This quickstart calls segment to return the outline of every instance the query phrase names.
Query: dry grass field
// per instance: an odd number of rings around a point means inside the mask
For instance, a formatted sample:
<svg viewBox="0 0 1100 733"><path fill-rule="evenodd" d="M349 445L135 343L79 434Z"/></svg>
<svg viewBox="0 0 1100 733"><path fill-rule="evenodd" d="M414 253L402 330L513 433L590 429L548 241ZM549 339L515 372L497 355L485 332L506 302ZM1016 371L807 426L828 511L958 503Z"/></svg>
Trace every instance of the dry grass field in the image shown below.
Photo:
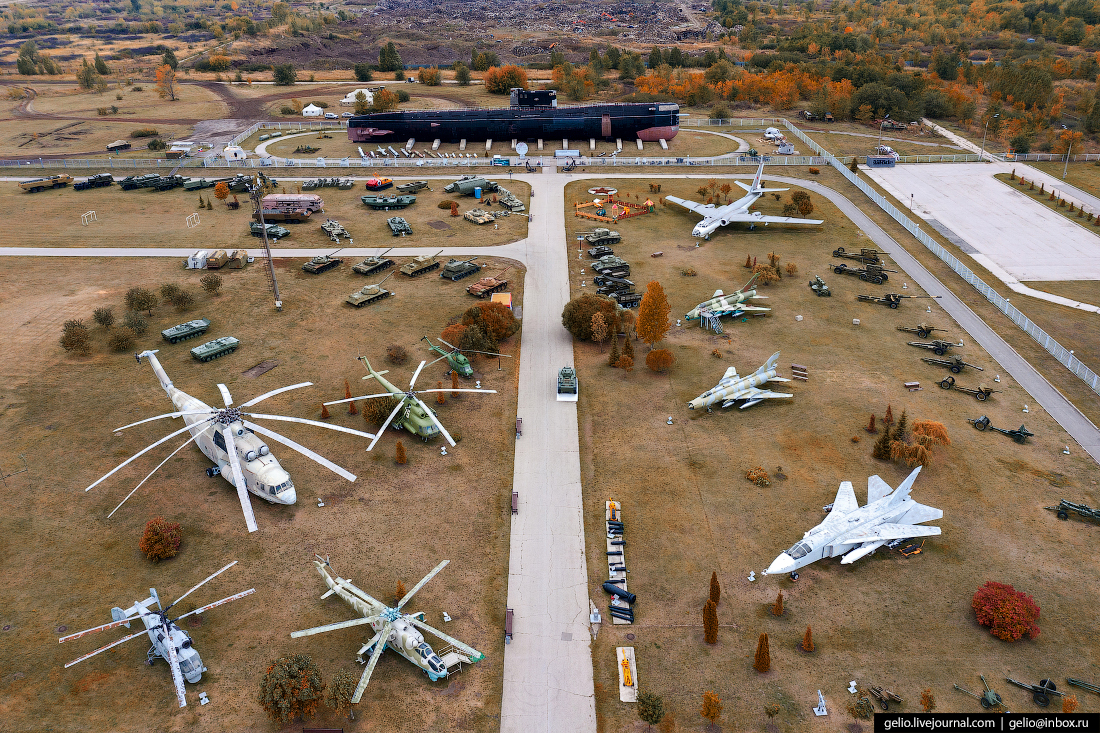
<svg viewBox="0 0 1100 733"><path fill-rule="evenodd" d="M476 377L500 394L452 399L437 408L443 423L465 438L443 458L437 441L427 445L391 430L368 455L363 438L284 422L273 427L359 475L351 484L284 447L272 447L299 487L297 506L274 506L252 497L260 531L247 535L236 496L224 479L206 477L207 460L194 448L181 451L109 521L105 516L171 448L155 450L87 494L83 488L128 456L174 428L166 423L148 424L112 437L111 428L166 411L169 405L148 365L135 365L132 355L108 353L100 327L93 328L96 347L92 357L70 357L56 344L63 319L90 318L93 307L114 306L118 315L126 288L174 282L197 290L201 272L183 271L175 260L90 260L20 262L19 276L0 283L0 331L6 347L0 360L0 465L10 474L25 453L30 471L5 479L11 501L0 523L8 579L0 593L0 715L9 729L145 731L155 718L157 730L248 731L297 730L269 723L256 701L262 675L277 656L300 652L312 655L328 681L341 668L360 673L353 656L365 637L355 630L292 641L289 631L355 617L338 599L319 600L325 586L309 563L315 553L330 554L334 569L380 599L391 599L398 579L410 587L443 558L453 562L409 604L435 625L485 651L487 660L434 685L395 653L381 660L353 723L324 713L309 723L349 730L497 730L499 726L509 515L519 337L503 344L515 357L498 372L496 361L475 361ZM284 311L272 314L262 268L223 272L224 294L214 298L198 291L196 307L185 315L160 305L136 348L158 348L166 371L178 387L213 405L219 403L215 383L225 382L238 402L286 384L310 380L316 385L269 399L263 411L318 419L321 401L342 398L345 379L362 395L360 353L382 368L386 346L403 345L412 357L404 366L386 365L394 383L404 388L419 359L430 358L419 338L437 335L450 318L476 302L459 285L428 276L396 285L397 297L357 311L342 301L363 280L346 266L319 276L304 274L298 261L278 261ZM254 586L257 594L184 623L209 669L199 686L188 685L189 707L177 710L166 664L143 665L147 643L141 638L66 670L62 664L123 635L114 630L58 647L59 635L108 622L111 605L127 606L153 586L169 601L232 559L240 564L181 604L182 611ZM237 353L206 365L189 358L190 341L172 347L160 339L159 330L198 315L212 319L211 337L233 334L243 341ZM185 539L178 557L155 566L136 547L145 522L156 515L181 523ZM362 419L335 408L331 423L369 430ZM433 388L446 369L440 363L425 370L417 385ZM256 379L242 373L268 358L279 365ZM410 463L394 465L395 441L403 437ZM196 693L204 689L214 704L200 708ZM521 298L521 276L512 291Z"/></svg>
<svg viewBox="0 0 1100 733"><path fill-rule="evenodd" d="M250 233L251 214L247 197L237 194L243 206L234 212L213 197L213 188L188 193L180 188L164 192L142 189L122 191L118 185L78 192L68 188L28 194L12 183L0 188L0 199L36 223L33 232L12 228L0 233L0 246L109 247L120 245L146 247L241 248L254 249L262 245ZM404 210L390 212L369 210L359 198L370 193L360 181L352 191L329 188L315 190L325 202L325 211L314 214L308 222L285 225L291 234L279 243L285 248L337 248L319 226L328 218L339 220L351 233L355 247L391 247L498 245L527 237L528 218L512 214L490 225L478 226L437 207L437 203L450 196L441 190L451 179L432 180L432 192L417 193L418 202ZM414 230L412 237L394 237L385 221L392 216L403 216ZM200 212L200 226L187 228L186 216L197 211L199 195L212 201L215 208ZM530 185L519 181L509 182L500 181L528 205ZM455 198L462 213L478 206L472 197ZM98 221L84 227L80 216L90 209L97 212ZM286 181L281 190L296 193L302 180ZM347 171L329 171L329 178Z"/></svg>
<svg viewBox="0 0 1100 733"><path fill-rule="evenodd" d="M852 122L840 122L831 124L814 122L805 127L800 126L806 135L837 156L863 155L873 154L880 143L879 130L875 127ZM929 131L918 133L915 127L903 131L883 129L881 135L881 144L890 146L901 155L962 155L970 152Z"/></svg>
<svg viewBox="0 0 1100 733"><path fill-rule="evenodd" d="M1064 163L1046 162L1028 162L1028 166L1036 168L1048 174L1062 178L1063 171L1067 172L1064 181L1094 196L1100 195L1100 166L1096 166L1096 161L1088 162L1071 162L1067 168ZM1027 170L1021 167L1022 172Z"/></svg>
<svg viewBox="0 0 1100 733"><path fill-rule="evenodd" d="M1038 405L998 368L933 302L909 300L897 310L854 301L856 293L922 293L900 272L880 287L832 273L832 249L867 247L867 240L828 203L813 195L824 228L726 228L697 248L688 233L699 217L671 206L615 225L625 240L614 249L634 265L631 276L641 291L651 279L663 283L674 320L718 289L735 290L748 279L744 258L775 252L798 265L798 274L761 290L771 314L745 322L724 319L724 338L693 326L673 327L664 342L678 360L666 375L644 368L645 344L635 342L637 368L630 374L607 367L607 348L579 342L575 350L582 385L580 411L586 530L593 598L606 609L602 508L609 497L623 502L631 591L639 595L635 626L601 627L594 651L599 716L605 731L635 730L636 709L617 700L614 646L636 647L641 687L659 693L684 730L701 730L700 694L713 689L724 700L723 729L734 730L835 731L855 721L846 713L848 680L885 685L906 699L902 710L917 711L921 689L932 688L940 711L979 710L975 701L951 690L954 682L973 688L981 671L991 678L1100 677L1100 657L1087 642L1097 584L1087 568L1092 528L1080 519L1061 522L1043 508L1063 498L1100 505L1097 466L1084 453L1061 454L1068 437ZM861 503L866 500L866 476L878 474L895 487L910 470L869 457L875 437L864 430L872 413L881 421L888 404L896 416L943 421L953 445L939 448L916 482L914 499L943 509L942 536L930 538L922 554L907 558L887 549L847 567L832 559L808 566L796 583L785 577L746 581L824 517L821 507L834 499L840 481L852 480ZM794 399L751 408L690 412L684 403L713 386L728 365L750 374L777 350L783 376L792 362L808 366L810 381L779 384ZM1008 583L1032 595L1042 608L1040 638L1008 645L977 626L968 602L987 579ZM936 387L946 370L920 362L927 353L905 345L916 337L894 329L926 320L967 343L960 351L987 371L959 374L958 383L972 388L982 381L1002 391L986 402ZM704 644L700 617L712 570L723 584L718 645ZM965 422L984 413L999 427L1013 428L1024 422L1036 435L1023 447L996 433L980 433ZM771 637L772 671L760 676L751 667L757 638L764 631ZM1028 694L996 683L1012 711L1032 709ZM662 182L662 194L694 198L694 181ZM805 284L818 273L834 290L831 298L816 298ZM771 486L758 488L743 477L755 465L770 472ZM810 625L819 651L808 656L794 648ZM582 292L580 267L570 235L573 293ZM649 191L645 181L615 181L621 193ZM829 718L812 716L818 688L828 701ZM767 611L781 589L788 612L780 619ZM570 185L566 199L585 198L588 181ZM567 220L567 233L590 228L584 219ZM769 722L763 706L775 703L783 710ZM904 381L920 381L924 391L907 392ZM1094 699L1078 695L1084 710L1095 710ZM759 209L779 213L770 197ZM697 277L679 274L691 266Z"/></svg>

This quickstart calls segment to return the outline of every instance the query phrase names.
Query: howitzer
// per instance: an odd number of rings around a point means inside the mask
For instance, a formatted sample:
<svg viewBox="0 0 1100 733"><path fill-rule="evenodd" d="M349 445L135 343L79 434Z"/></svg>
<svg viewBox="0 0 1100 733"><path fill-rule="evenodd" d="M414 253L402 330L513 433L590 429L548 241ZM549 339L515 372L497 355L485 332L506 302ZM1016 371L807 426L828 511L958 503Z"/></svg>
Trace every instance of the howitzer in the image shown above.
<svg viewBox="0 0 1100 733"><path fill-rule="evenodd" d="M832 253L834 257L858 260L865 264L876 264L882 261L880 256L886 253L872 249L862 248L858 254L853 252L846 252L843 247L839 247Z"/></svg>
<svg viewBox="0 0 1100 733"><path fill-rule="evenodd" d="M993 393L999 393L999 390L993 390L984 384L980 384L977 389L965 388L956 384L954 377L949 375L940 381L939 385L942 389L949 390L953 389L968 394L973 394L978 401L986 401Z"/></svg>
<svg viewBox="0 0 1100 733"><path fill-rule="evenodd" d="M902 698L894 693L879 686L870 686L869 691L879 702L881 707L884 711L889 709L889 702L892 701L898 703L903 703Z"/></svg>
<svg viewBox="0 0 1100 733"><path fill-rule="evenodd" d="M1066 677L1067 683L1074 686L1080 687L1088 691L1100 694L1100 686L1094 685L1079 679Z"/></svg>
<svg viewBox="0 0 1100 733"><path fill-rule="evenodd" d="M922 295L903 295L895 293L888 293L880 297L869 295L857 295L857 300L865 302L873 302L887 305L893 309L897 309L902 299L913 298L926 298L931 299L940 298L943 296Z"/></svg>
<svg viewBox="0 0 1100 733"><path fill-rule="evenodd" d="M941 356L945 354L953 348L962 347L962 340L957 344L947 341L937 339L930 342L921 342L917 341L907 342L908 345L933 351L936 355Z"/></svg>
<svg viewBox="0 0 1100 733"><path fill-rule="evenodd" d="M963 357L955 355L949 359L922 358L921 360L930 364L948 367L952 373L960 373L964 368L968 366L979 371L984 371L984 369L978 366L964 361Z"/></svg>
<svg viewBox="0 0 1100 733"><path fill-rule="evenodd" d="M1006 681L1033 693L1033 700L1039 707L1048 707L1050 703L1050 696L1055 695L1065 697L1065 693L1058 691L1054 682L1049 679L1042 679L1038 685L1032 685L1020 682L1011 678L1006 677Z"/></svg>
<svg viewBox="0 0 1100 733"><path fill-rule="evenodd" d="M897 327L897 330L910 333L915 333L920 338L927 338L935 331L946 331L946 329L942 329L931 326L921 322L917 327L905 327L901 326Z"/></svg>
<svg viewBox="0 0 1100 733"><path fill-rule="evenodd" d="M971 696L978 700L983 708L988 709L995 707L1003 707L1002 697L991 688L983 675L979 675L982 681L985 689L981 696L964 688L955 683L953 688ZM1004 709L1004 712L1008 713L1008 709Z"/></svg>
<svg viewBox="0 0 1100 733"><path fill-rule="evenodd" d="M863 268L858 268L850 267L846 264L842 263L834 267L834 273L856 276L861 280L875 284L880 284L888 279L887 272L898 272L884 268L879 265L872 264L868 264Z"/></svg>
<svg viewBox="0 0 1100 733"><path fill-rule="evenodd" d="M967 420L979 431L992 430L1006 435L1010 437L1018 443L1023 444L1028 436L1033 438L1034 434L1027 430L1025 426L1021 425L1019 429L1013 430L1007 430L994 427L988 417L984 415L977 419L971 419Z"/></svg>
<svg viewBox="0 0 1100 733"><path fill-rule="evenodd" d="M1047 510L1056 510L1058 519L1067 520L1070 512L1073 512L1083 517L1091 518L1100 520L1100 510L1095 510L1086 505L1079 504L1062 499L1057 506L1046 507ZM1100 693L1100 687L1093 691Z"/></svg>

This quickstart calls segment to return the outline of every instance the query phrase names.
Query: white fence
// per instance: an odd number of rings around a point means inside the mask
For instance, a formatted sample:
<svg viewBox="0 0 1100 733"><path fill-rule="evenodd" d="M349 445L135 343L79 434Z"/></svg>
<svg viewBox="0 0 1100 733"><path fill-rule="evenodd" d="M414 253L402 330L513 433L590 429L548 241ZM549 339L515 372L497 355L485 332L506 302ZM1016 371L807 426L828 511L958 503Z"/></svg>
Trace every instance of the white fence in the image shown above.
<svg viewBox="0 0 1100 733"><path fill-rule="evenodd" d="M330 120L302 121L289 122L257 122L230 140L226 145L238 145L254 134L262 130L301 132L317 130L343 130L348 126L346 121L339 122Z"/></svg>
<svg viewBox="0 0 1100 733"><path fill-rule="evenodd" d="M788 122L783 121L787 128L805 143L818 152L851 183L865 194L932 252L949 266L988 300L1094 391L1100 394L1100 376L1081 362L1075 356L984 282L965 265L923 231L900 210L895 207L851 171L847 167Z"/></svg>

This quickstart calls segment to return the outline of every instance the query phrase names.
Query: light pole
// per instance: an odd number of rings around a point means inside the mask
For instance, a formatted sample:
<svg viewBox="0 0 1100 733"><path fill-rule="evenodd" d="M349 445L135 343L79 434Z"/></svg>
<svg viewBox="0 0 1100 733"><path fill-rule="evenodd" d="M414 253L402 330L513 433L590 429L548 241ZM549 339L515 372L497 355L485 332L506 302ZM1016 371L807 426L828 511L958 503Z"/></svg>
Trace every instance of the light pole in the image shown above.
<svg viewBox="0 0 1100 733"><path fill-rule="evenodd" d="M1063 174L1063 179L1064 181L1068 172L1068 162L1069 162L1073 139L1070 136L1068 143L1066 155L1066 159Z"/></svg>
<svg viewBox="0 0 1100 733"><path fill-rule="evenodd" d="M914 198L915 194L911 194L911 207L910 205L911 211L913 210L914 202Z"/></svg>
<svg viewBox="0 0 1100 733"><path fill-rule="evenodd" d="M983 139L980 156L980 160L984 159L984 149L988 127L992 119L999 118L1000 114L996 114L987 120L983 133Z"/></svg>
<svg viewBox="0 0 1100 733"><path fill-rule="evenodd" d="M889 114L886 114L882 121L880 121L880 135L878 141L878 145L881 146L882 135L884 126L886 121L889 120L890 116Z"/></svg>

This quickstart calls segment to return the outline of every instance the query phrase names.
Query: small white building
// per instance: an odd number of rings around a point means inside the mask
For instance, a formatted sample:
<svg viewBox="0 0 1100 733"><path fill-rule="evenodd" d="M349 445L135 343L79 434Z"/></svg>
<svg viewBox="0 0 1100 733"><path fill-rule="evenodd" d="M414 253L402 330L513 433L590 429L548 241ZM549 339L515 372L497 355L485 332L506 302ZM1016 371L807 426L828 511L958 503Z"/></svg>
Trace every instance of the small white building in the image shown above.
<svg viewBox="0 0 1100 733"><path fill-rule="evenodd" d="M357 89L352 91L341 100L341 106L354 106L356 102L356 97L359 92L363 93L366 99L368 105L373 104L374 93L367 89Z"/></svg>
<svg viewBox="0 0 1100 733"><path fill-rule="evenodd" d="M240 146L228 145L224 148L223 154L226 160L244 160L247 154Z"/></svg>
<svg viewBox="0 0 1100 733"><path fill-rule="evenodd" d="M322 117L324 113L323 109L311 103L302 109L302 115L305 117Z"/></svg>

